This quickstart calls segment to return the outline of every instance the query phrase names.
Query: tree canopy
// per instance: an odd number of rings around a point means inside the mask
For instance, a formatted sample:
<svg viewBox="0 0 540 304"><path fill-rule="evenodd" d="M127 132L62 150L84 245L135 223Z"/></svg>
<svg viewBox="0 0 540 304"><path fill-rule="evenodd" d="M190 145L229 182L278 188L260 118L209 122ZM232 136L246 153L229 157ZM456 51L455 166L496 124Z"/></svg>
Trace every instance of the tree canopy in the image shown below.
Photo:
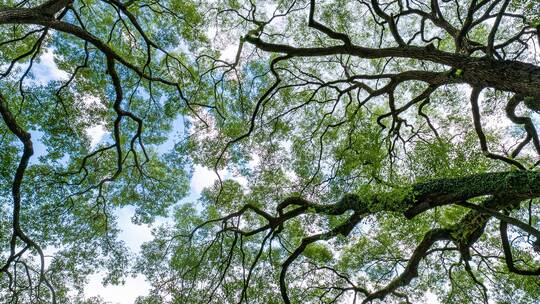
<svg viewBox="0 0 540 304"><path fill-rule="evenodd" d="M89 274L106 271L105 281L116 285L132 274L142 274L153 285L150 294L137 298L137 304L166 303L425 303L429 294L441 303L536 303L540 297L540 140L536 129L540 111L540 3L536 0L274 0L98 0L1 0L0 15L0 303L103 303L99 298L84 299L83 292ZM153 224L157 216L171 219L154 227L153 238L134 254L119 237L118 218L114 211L124 206L135 206L134 224ZM213 170L217 179L197 200L185 200L195 166ZM98 127L106 135L99 141L91 133ZM52 57L54 69L41 64Z"/></svg>

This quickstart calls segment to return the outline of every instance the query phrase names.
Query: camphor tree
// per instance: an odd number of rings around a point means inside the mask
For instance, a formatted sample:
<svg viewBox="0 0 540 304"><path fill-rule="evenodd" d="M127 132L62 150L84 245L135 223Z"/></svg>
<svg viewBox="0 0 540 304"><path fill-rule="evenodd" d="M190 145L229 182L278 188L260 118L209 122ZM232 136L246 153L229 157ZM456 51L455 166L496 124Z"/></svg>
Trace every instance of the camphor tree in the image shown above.
<svg viewBox="0 0 540 304"><path fill-rule="evenodd" d="M0 10L2 66L0 85L2 187L0 299L8 303L100 302L80 298L86 275L100 269L108 270L107 280L116 284L128 273L143 273L152 284L151 294L138 298L138 303L400 303L425 302L429 292L445 303L534 303L540 296L540 234L538 220L540 189L540 142L535 126L540 99L539 35L540 29L540 4L535 0L266 1L181 1L4 1ZM137 206L136 222L147 223L173 209L173 223L160 226L135 259L119 240L113 209L126 205ZM187 182L193 164L214 169L218 182L205 190L198 202L177 203L187 190ZM53 81L39 80L37 60L52 53L63 76ZM97 145L92 145L87 130L100 125L110 134ZM41 131L40 145L47 151L32 163L33 142L30 131ZM173 123L183 120L184 137L170 140Z"/></svg>

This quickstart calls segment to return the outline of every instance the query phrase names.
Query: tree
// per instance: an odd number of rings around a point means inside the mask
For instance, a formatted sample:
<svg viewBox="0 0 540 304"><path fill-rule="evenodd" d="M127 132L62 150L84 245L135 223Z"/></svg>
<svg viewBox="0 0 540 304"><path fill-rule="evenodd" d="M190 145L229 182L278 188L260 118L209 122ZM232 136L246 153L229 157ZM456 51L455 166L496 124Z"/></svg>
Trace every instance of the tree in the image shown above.
<svg viewBox="0 0 540 304"><path fill-rule="evenodd" d="M113 212L115 208L129 204L137 207L136 222L149 223L155 216L165 215L167 208L186 193L189 173L181 147L167 152L158 151L157 145L164 142L174 120L191 106L178 106L183 98L182 83L190 72L177 48L181 41L189 41L194 45L202 38L198 32L185 25L200 22L192 4L175 1L166 3L133 3L90 1L4 1L0 12L2 55L0 110L3 122L0 127L2 151L2 195L0 285L0 303L66 303L75 290L81 292L88 274L100 269L108 269L107 282L118 283L125 275L131 258L125 244L117 239L118 230ZM60 78L51 80L51 75L39 76L38 60L53 53ZM87 130L92 127L102 127L112 134L96 146L92 146ZM41 150L39 160L30 161L35 150ZM156 31L151 29L166 25L166 29ZM30 135L41 135L37 140ZM142 12L144 17L136 18Z"/></svg>
<svg viewBox="0 0 540 304"><path fill-rule="evenodd" d="M258 302L263 303L344 302L423 302L428 291L447 303L534 303L538 297L540 236L538 225L540 174L537 170L540 142L535 126L540 98L540 73L538 49L540 41L540 6L535 0L431 1L216 1L69 1L6 3L0 12L3 78L1 83L2 183L2 220L2 299L8 301L74 302L82 300L70 290L83 288L85 275L100 267L108 269L111 282L119 282L128 270L144 274L153 285L152 292L138 303ZM174 206L174 223L156 228L153 241L145 244L135 263L117 237L113 208L126 205L138 206L137 221L148 223ZM176 204L185 193L192 165L211 167L219 180L197 202ZM31 78L36 69L34 62L47 51L54 53L57 66L68 76L44 84ZM48 153L29 166L32 153L31 130L39 130ZM168 153L162 150L174 122L183 119L186 136L177 140ZM93 147L85 130L98 124L112 135ZM237 41L233 57L221 52L230 41ZM44 247L57 249L49 263L45 261Z"/></svg>

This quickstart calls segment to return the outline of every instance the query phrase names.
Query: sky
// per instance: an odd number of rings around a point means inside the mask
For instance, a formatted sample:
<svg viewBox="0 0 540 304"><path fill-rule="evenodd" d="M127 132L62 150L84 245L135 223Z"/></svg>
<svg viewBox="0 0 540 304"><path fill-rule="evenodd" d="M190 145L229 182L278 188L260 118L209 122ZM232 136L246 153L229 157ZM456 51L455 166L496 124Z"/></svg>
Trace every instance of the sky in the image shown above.
<svg viewBox="0 0 540 304"><path fill-rule="evenodd" d="M102 286L103 273L90 276L84 292L85 297L101 296L105 300L113 304L132 304L138 296L147 294L150 287L149 283L141 276L125 278L125 284ZM120 231L119 237L136 255L140 250L140 246L145 242L152 240L151 230L152 226L132 224L131 219L136 208L129 206L116 210ZM50 81L67 80L70 76L58 68L54 60L54 50L46 49L35 61L32 68L33 80L27 80L26 85L36 84L43 85ZM201 166L195 166L191 180L189 194L179 202L186 201L192 202L197 201L203 189L213 184L217 179L217 175L212 171ZM46 154L45 146L39 141L43 134L38 130L31 131L35 152L30 161L31 165L39 162L39 156ZM95 125L86 130L91 140L91 145L96 146L100 141L105 140L108 134L103 126ZM221 59L230 61L234 60L238 47L238 43L223 46L221 53ZM174 123L171 137L181 133L182 125L179 119L178 123ZM165 150L173 144L175 138L171 138L159 148ZM160 218L152 225L156 226L167 221L167 218ZM209 29L209 36L215 35L215 29ZM47 248L46 252L54 253L55 248ZM238 181L244 184L245 180L241 179ZM231 177L225 174L225 178ZM88 102L92 102L91 98Z"/></svg>
<svg viewBox="0 0 540 304"><path fill-rule="evenodd" d="M134 277L126 277L124 285L102 285L103 274L98 273L89 277L89 280L84 292L85 297L99 296L112 304L132 304L137 297L148 293L150 286L141 275ZM126 243L133 253L138 253L142 244L152 240L151 226L134 224L130 221L136 208L129 206L116 210L120 231L119 238ZM54 62L54 55L52 51L45 51L33 68L36 82L43 84L52 80L67 80L67 74L59 70ZM181 201L197 201L203 189L213 184L217 179L216 174L207 168L195 165L190 185L189 195ZM103 126L95 125L86 130L91 139L91 145L95 146L101 141L105 139L108 135ZM32 136L35 142L36 152L30 161L37 162L40 155L45 153L44 146L38 143L42 133L38 131L32 131ZM225 47L222 53L222 60L233 60L236 54L238 45L231 44ZM437 298L434 294L429 293L425 295L426 303L438 303ZM182 133L181 123L175 123L176 128L170 134ZM166 218L158 218L153 227L170 220ZM175 140L170 139L160 148L165 149ZM487 126L494 123L500 127L501 121L486 122ZM235 178L243 185L247 182L242 178ZM464 93L469 94L470 88L463 87ZM225 177L231 177L225 173Z"/></svg>
<svg viewBox="0 0 540 304"><path fill-rule="evenodd" d="M141 276L133 277L126 277L124 285L102 285L103 274L96 274L91 276L84 292L85 297L101 296L105 300L115 304L132 304L138 296L147 294L151 285ZM133 253L138 253L142 244L152 239L151 231L152 227L147 225L137 225L132 223L131 219L136 208L129 206L116 210L120 231L119 238L124 241ZM39 61L35 63L32 69L36 83L41 84L56 80L66 80L69 76L64 72L58 69L54 61L54 53L48 49L40 56ZM213 184L217 177L214 172L201 166L195 166L190 185L189 195L181 201L196 201L204 188ZM95 125L86 130L91 140L91 145L95 146L107 137L107 133L103 126ZM31 131L35 149L35 153L31 159L31 163L37 163L39 156L46 154L45 147L40 142L43 132ZM224 57L233 59L237 47L229 46L224 52ZM170 136L173 136L181 131L181 124L176 122ZM168 221L168 218L158 218L154 224L155 226ZM165 149L175 140L168 140L161 148ZM53 248L48 248L48 252L54 252Z"/></svg>
<svg viewBox="0 0 540 304"><path fill-rule="evenodd" d="M103 286L102 281L104 274L99 273L89 277L89 281L83 293L86 298L98 296L113 304L132 304L138 296L148 294L151 285L141 275L134 277L126 277L124 285L113 285ZM127 206L117 210L118 224L121 231L119 237L136 255L140 250L140 246L145 242L152 240L152 226L132 224L131 219L134 214L135 207ZM50 50L46 50L40 57L40 61L35 63L32 70L35 77L35 82L42 84L55 80L66 80L69 76L64 72L59 70L54 61L54 53ZM213 184L218 179L214 172L201 166L195 166L190 184L189 194L179 202L186 201L192 202L197 201L203 189ZM95 125L86 130L91 140L91 145L95 146L101 141L106 139L108 135L103 126ZM40 143L41 131L32 131L32 137L35 143L35 154L30 161L34 163L38 161L39 156L45 153L45 147ZM221 53L221 59L230 61L234 60L239 44L230 44L225 46ZM223 172L219 173L225 178L233 178L244 185L248 182L242 177L233 177ZM428 293L426 297L426 303L437 303L436 296ZM170 133L173 135L182 132L180 123L175 123L176 128ZM168 222L168 218L158 218L153 226ZM160 148L165 150L175 140L169 140ZM49 252L54 252L53 248L48 248ZM255 159L251 165L258 161ZM214 31L209 28L209 32Z"/></svg>
<svg viewBox="0 0 540 304"><path fill-rule="evenodd" d="M90 276L84 292L85 298L99 296L104 300L112 304L132 304L138 296L148 294L151 286L141 274L135 277L128 276L124 278L125 282L123 285L111 285L103 286L102 281L104 277L104 273L98 273ZM151 228L171 220L167 218L158 218L152 226L133 224L131 219L134 214L135 208L130 205L117 210L118 224L121 231L119 235L120 240L124 241L134 254L139 253L141 244L152 240ZM49 81L58 80L68 80L68 74L59 70L54 61L54 53L50 50L46 50L32 68L35 83L45 84ZM217 179L216 174L207 168L196 165L190 183L189 195L179 202L187 201L192 202L197 201L203 189L213 184ZM104 127L100 125L95 125L86 130L91 140L91 144L94 148L101 140L107 140L108 134ZM31 159L31 163L37 163L39 156L45 154L45 147L39 142L43 132L31 131L35 149L35 153ZM230 44L223 47L221 54L221 60L234 61L239 44ZM234 177L224 172L219 173L224 179L232 178L245 186L247 182L244 177ZM171 137L182 133L182 125L180 119L173 125ZM426 303L437 303L435 295L427 293L426 298ZM171 138L159 148L164 151L171 146L175 138ZM53 253L55 248L47 248L47 252ZM255 165L257 161L256 157L250 165Z"/></svg>
<svg viewBox="0 0 540 304"><path fill-rule="evenodd" d="M148 293L150 285L146 282L142 276L132 277L127 277L124 285L110 285L105 287L101 285L102 275L92 275L85 290L85 297L99 296L108 301L115 304L133 304L138 295L143 295ZM134 207L125 207L117 210L118 222L119 226L122 231L119 236L121 240L125 241L129 248L134 252L138 252L141 245L145 242L152 240L151 227L144 225L136 225L132 223L130 219L134 213ZM183 200L190 201L194 201L199 197L202 190L206 187L212 185L217 178L214 172L203 167L199 166L195 166L193 175L190 186L190 195ZM167 221L167 219L162 218L157 220L157 224Z"/></svg>
<svg viewBox="0 0 540 304"><path fill-rule="evenodd" d="M102 281L104 274L98 273L89 277L89 280L84 292L85 297L101 296L105 300L115 304L132 304L138 296L147 294L149 290L150 286L142 276L132 277L126 277L124 285L113 285L103 286ZM139 253L141 245L145 242L152 240L152 236L151 232L152 226L146 225L137 225L132 223L131 219L134 214L135 208L131 206L127 206L117 210L116 215L118 218L118 225L121 231L119 234L119 239L125 242L133 253ZM183 201L196 201L200 196L201 192L204 188L212 185L217 179L216 173L204 167L196 165L194 170L190 184L190 188L188 196L182 199L179 203ZM45 147L39 142L43 132L36 131L32 131L32 137L35 144L35 153L31 160L35 163L40 156L45 154ZM103 139L107 133L101 127L92 127L87 130L92 140L92 144L95 145ZM158 218L153 225L156 226L166 222L170 219L164 218ZM47 252L54 252L54 248L47 248Z"/></svg>
<svg viewBox="0 0 540 304"><path fill-rule="evenodd" d="M124 285L115 285L103 286L101 282L103 278L102 274L91 275L84 293L86 297L99 296L113 304L132 304L138 296L147 294L149 290L150 286L142 276L132 277L126 277ZM121 232L119 236L135 254L138 252L141 245L145 242L152 240L151 231L152 227L147 225L136 225L131 222L131 218L135 212L133 207L128 206L117 210L118 222ZM32 70L36 78L36 82L44 84L49 81L56 80L65 80L69 76L64 72L59 70L54 62L54 56L53 51L47 50L40 57L40 62L35 64ZM202 190L206 187L212 185L217 178L214 172L206 168L199 166L195 166L190 185L189 195L182 200L189 201L196 201L199 197ZM91 145L95 146L108 135L105 130L101 125L96 125L86 129L91 139ZM229 44L223 48L221 59L232 61L236 55L238 44ZM37 142L36 147L36 153L32 158L32 162L36 162L40 154L44 154L44 147L39 145L39 138L41 134L38 130L31 133ZM426 303L437 303L436 297L432 294L426 294ZM502 121L485 121L487 128L492 124L500 125ZM167 218L159 218L154 225L158 225L167 221ZM464 87L465 93L469 94L470 89ZM216 29L209 29L210 33Z"/></svg>

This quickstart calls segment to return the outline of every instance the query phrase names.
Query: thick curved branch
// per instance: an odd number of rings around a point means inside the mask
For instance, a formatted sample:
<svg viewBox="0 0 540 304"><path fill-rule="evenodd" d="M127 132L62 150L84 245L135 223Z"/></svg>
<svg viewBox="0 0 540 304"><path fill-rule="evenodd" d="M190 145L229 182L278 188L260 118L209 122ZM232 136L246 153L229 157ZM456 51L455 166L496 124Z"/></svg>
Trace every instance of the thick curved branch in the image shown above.
<svg viewBox="0 0 540 304"><path fill-rule="evenodd" d="M531 118L529 117L517 116L515 112L516 108L524 99L524 97L519 95L513 95L510 99L505 109L507 117L514 123L523 125L529 139L530 140L532 139L535 149L540 156L540 142L537 131ZM517 153L523 148L521 146L516 149Z"/></svg>
<svg viewBox="0 0 540 304"><path fill-rule="evenodd" d="M508 5L509 5L510 1L511 0L504 0L504 1L500 10L496 18L488 37L487 53L488 57L492 57L494 52L494 49L495 37L498 30L504 14Z"/></svg>
<svg viewBox="0 0 540 304"><path fill-rule="evenodd" d="M310 0L309 20L308 24L309 26L318 30L324 33L330 37L334 39L341 40L346 45L351 45L351 41L349 37L345 34L336 32L324 25L315 20L314 16L315 12L315 0Z"/></svg>
<svg viewBox="0 0 540 304"><path fill-rule="evenodd" d="M528 224L514 218L510 217L506 215L480 205L477 205L466 202L461 202L457 204L474 210L480 213L484 213L494 217L508 224L510 224L520 228L524 231L534 236L538 239L540 239L540 231L536 229L532 226Z"/></svg>
<svg viewBox="0 0 540 304"><path fill-rule="evenodd" d="M35 249L39 253L41 263L40 272L40 277L38 287L44 282L51 291L52 303L56 303L56 294L54 289L50 284L45 276L45 264L44 255L41 247L24 232L21 227L21 222L20 215L22 206L21 197L21 188L25 172L28 166L30 159L34 152L30 134L21 127L17 122L15 117L11 112L8 107L4 96L0 94L0 115L10 131L16 136L23 145L23 152L21 157L13 179L12 186L13 209L12 216L12 235L10 245L11 253L3 267L0 268L0 272L7 272L12 262L19 258L28 247ZM16 254L17 239L21 240L28 245L20 252Z"/></svg>
<svg viewBox="0 0 540 304"><path fill-rule="evenodd" d="M340 235L347 236L362 219L363 215L358 213L354 213L344 222L340 225L333 229L327 232L313 235L302 239L301 244L297 247L293 253L288 256L281 266L280 279L279 278L280 286L280 290L284 303L289 304L291 303L288 293L287 289L286 280L287 271L290 265L302 254L309 244L322 240L328 240L340 234Z"/></svg>
<svg viewBox="0 0 540 304"><path fill-rule="evenodd" d="M152 76L144 72L144 70L129 62L127 59L120 55L97 37L82 28L66 22L55 19L43 14L37 9L21 9L0 9L0 24L29 24L42 25L47 27L53 29L73 35L92 44L108 57L111 57L134 72L139 76L147 80L159 82L170 86L177 87L178 85L176 82L157 77Z"/></svg>
<svg viewBox="0 0 540 304"><path fill-rule="evenodd" d="M365 59L388 58L410 58L428 61L448 66L462 70L461 79L465 82L478 87L491 87L502 90L540 98L540 67L527 63L515 61L496 61L440 51L427 47L405 46L389 48L369 48L353 45L318 47L296 47L284 44L269 43L253 36L245 36L246 41L265 51L273 53L284 53L292 57L312 57L336 55L350 55Z"/></svg>
<svg viewBox="0 0 540 304"><path fill-rule="evenodd" d="M433 229L426 233L423 239L414 251L407 264L403 272L396 278L383 288L367 296L362 303L367 303L376 299L382 299L394 291L401 286L404 286L410 283L414 278L418 276L418 268L420 263L426 256L429 250L436 242L441 240L450 239L450 230L446 229Z"/></svg>
<svg viewBox="0 0 540 304"><path fill-rule="evenodd" d="M482 89L478 87L474 87L472 91L470 99L474 125L480 144L481 149L485 156L492 159L497 160L501 160L522 170L526 170L524 166L516 160L509 158L490 152L487 143L486 137L483 131L481 121L481 117L478 102L479 95Z"/></svg>
<svg viewBox="0 0 540 304"><path fill-rule="evenodd" d="M501 241L504 253L505 261L509 271L517 274L524 275L531 275L536 276L540 275L540 266L536 269L531 270L527 270L521 269L515 266L512 255L512 250L509 242L507 233L508 223L505 221L500 221L500 231Z"/></svg>

